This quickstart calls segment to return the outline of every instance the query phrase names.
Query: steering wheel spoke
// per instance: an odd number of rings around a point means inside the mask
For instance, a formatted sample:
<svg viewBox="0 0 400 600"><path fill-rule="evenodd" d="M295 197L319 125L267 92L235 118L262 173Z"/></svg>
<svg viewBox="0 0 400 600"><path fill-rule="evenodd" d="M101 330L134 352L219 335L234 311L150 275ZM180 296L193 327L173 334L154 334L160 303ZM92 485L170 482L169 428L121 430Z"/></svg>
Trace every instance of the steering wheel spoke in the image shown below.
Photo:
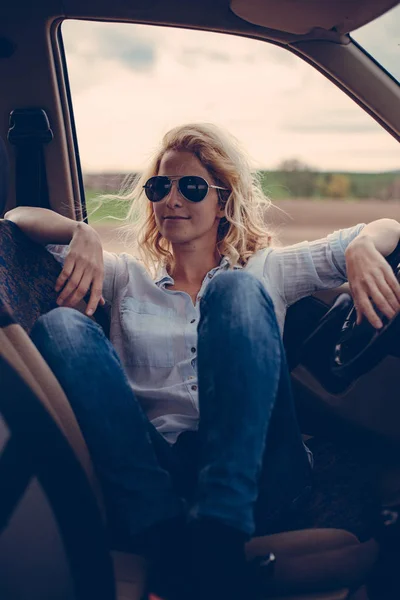
<svg viewBox="0 0 400 600"><path fill-rule="evenodd" d="M334 348L331 371L338 377L342 377L348 380L354 380L370 370L374 367L389 354L393 353L393 345L397 345L395 338L394 334L398 329L400 322L400 313L391 319L384 315L381 310L373 306L383 324L382 328L376 329L364 318L360 324L356 324L357 316L353 301L352 305L344 321L339 338ZM400 280L400 242L396 249L386 260L392 268L397 279Z"/></svg>

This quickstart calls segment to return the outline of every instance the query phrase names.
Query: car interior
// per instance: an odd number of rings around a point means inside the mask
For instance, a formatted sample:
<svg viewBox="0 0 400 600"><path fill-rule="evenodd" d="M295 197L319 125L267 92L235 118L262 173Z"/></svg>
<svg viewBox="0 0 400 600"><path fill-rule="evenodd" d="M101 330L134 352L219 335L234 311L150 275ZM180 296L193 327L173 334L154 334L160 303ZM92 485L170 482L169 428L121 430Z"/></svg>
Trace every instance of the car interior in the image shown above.
<svg viewBox="0 0 400 600"><path fill-rule="evenodd" d="M104 502L86 444L64 391L28 335L37 318L57 306L54 286L61 266L44 247L28 238L5 214L16 206L37 206L50 209L73 219L88 221L79 152L61 30L65 19L150 24L226 33L256 39L284 48L314 67L371 116L390 135L400 142L400 85L352 40L350 33L398 5L395 0L336 2L311 0L195 0L191 2L147 0L44 0L39 3L17 0L0 4L0 261L0 594L3 600L145 600L147 566L142 556L110 551L107 544ZM250 540L245 550L262 598L300 600L390 600L400 596L400 407L398 401L400 354L399 336L400 316L385 321L379 333L366 323L356 327L352 299L347 284L340 288L304 298L288 309L284 339L301 430L315 457L315 494L302 515L283 530ZM98 307L93 317L109 336L109 306ZM387 259L400 281L400 244ZM84 312L88 295L77 308Z"/></svg>

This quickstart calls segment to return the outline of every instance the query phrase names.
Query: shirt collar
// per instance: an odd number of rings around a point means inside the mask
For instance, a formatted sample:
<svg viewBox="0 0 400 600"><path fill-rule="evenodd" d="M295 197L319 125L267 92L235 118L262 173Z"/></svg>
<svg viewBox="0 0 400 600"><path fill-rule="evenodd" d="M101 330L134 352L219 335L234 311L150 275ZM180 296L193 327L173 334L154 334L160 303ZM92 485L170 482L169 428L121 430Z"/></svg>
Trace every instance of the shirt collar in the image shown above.
<svg viewBox="0 0 400 600"><path fill-rule="evenodd" d="M156 285L160 286L164 286L168 284L173 284L174 282L173 278L168 274L165 264L161 264L157 271L156 276L154 281ZM231 264L229 258L226 256L222 256L220 263L217 267L213 268L209 273L213 274L221 270L226 270L229 266ZM234 265L233 269L240 269L243 268L239 265Z"/></svg>

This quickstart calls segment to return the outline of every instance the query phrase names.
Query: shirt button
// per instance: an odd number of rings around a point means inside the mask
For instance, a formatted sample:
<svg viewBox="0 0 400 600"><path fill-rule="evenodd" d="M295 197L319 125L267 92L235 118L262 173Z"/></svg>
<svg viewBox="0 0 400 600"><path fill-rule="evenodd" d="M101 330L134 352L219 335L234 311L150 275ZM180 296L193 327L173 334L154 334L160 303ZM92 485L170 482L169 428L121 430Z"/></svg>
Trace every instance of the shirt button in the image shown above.
<svg viewBox="0 0 400 600"><path fill-rule="evenodd" d="M196 352L196 348L194 347L192 347L191 350L192 353L195 353Z"/></svg>
<svg viewBox="0 0 400 600"><path fill-rule="evenodd" d="M192 319L190 322L191 324L195 323L196 319Z"/></svg>
<svg viewBox="0 0 400 600"><path fill-rule="evenodd" d="M213 273L209 273L208 276L209 280L210 279L213 277Z"/></svg>
<svg viewBox="0 0 400 600"><path fill-rule="evenodd" d="M192 385L191 388L193 391L197 391L197 385Z"/></svg>
<svg viewBox="0 0 400 600"><path fill-rule="evenodd" d="M201 296L198 296L197 299L197 301L200 301L201 300Z"/></svg>

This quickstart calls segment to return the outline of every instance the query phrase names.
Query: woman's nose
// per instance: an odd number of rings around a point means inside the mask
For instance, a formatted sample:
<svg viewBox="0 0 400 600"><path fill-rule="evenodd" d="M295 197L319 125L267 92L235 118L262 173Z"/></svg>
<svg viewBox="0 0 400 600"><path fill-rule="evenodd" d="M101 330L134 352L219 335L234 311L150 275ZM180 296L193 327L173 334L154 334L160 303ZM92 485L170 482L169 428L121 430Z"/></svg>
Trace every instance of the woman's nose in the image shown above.
<svg viewBox="0 0 400 600"><path fill-rule="evenodd" d="M167 206L171 205L172 206L181 206L182 204L182 199L178 189L178 181L175 180L171 182L171 188L167 196L166 197L166 202Z"/></svg>

